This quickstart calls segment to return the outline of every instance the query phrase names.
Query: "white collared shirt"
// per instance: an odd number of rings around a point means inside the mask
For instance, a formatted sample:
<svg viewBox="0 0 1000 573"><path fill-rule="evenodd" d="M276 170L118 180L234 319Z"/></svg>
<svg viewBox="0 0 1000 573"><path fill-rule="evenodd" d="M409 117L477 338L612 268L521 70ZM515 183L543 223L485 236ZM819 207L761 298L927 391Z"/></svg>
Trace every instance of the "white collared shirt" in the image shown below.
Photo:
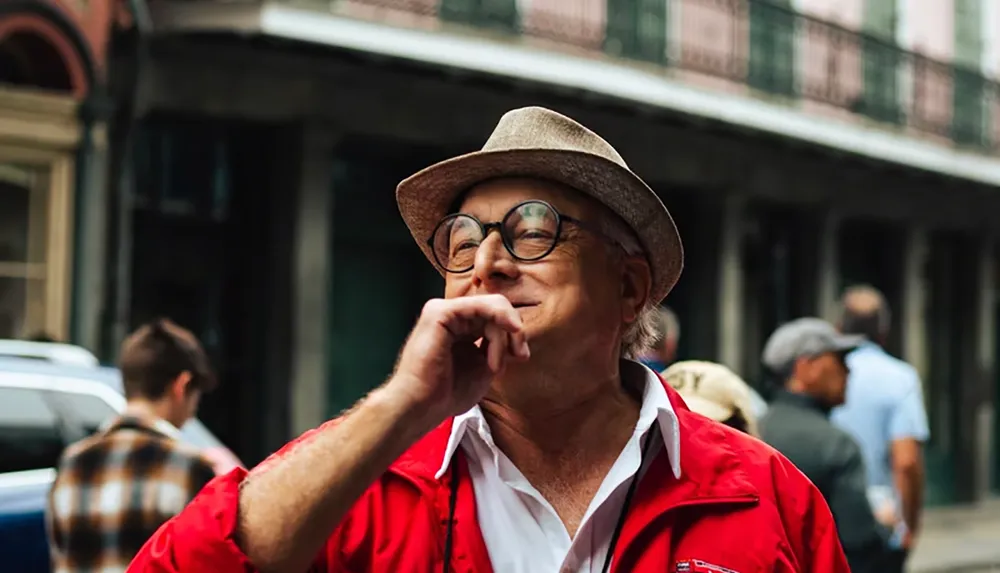
<svg viewBox="0 0 1000 573"><path fill-rule="evenodd" d="M565 526L554 509L495 444L481 409L477 406L455 418L438 479L447 472L454 453L461 444L467 457L476 499L478 522L495 571L507 573L545 572L600 573L632 478L640 471L642 445L654 422L658 422L661 438L654 446L664 445L675 477L680 477L678 420L662 383L652 371L638 363L627 362L622 365L622 375L645 375L645 384L639 416L634 432L604 480L581 521L575 538L571 539Z"/></svg>

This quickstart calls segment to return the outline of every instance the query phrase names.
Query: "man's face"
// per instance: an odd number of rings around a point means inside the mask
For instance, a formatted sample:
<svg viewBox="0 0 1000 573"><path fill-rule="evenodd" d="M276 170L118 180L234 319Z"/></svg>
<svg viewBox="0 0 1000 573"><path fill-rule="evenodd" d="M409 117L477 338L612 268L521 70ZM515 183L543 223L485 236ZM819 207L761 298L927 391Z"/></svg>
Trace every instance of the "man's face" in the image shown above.
<svg viewBox="0 0 1000 573"><path fill-rule="evenodd" d="M517 308L524 322L533 356L549 347L571 352L594 349L594 344L611 343L625 320L634 320L649 290L648 264L644 275L632 258L619 256L606 238L590 229L598 226L600 207L586 196L554 184L529 179L503 179L491 181L473 188L464 199L458 211L474 216L485 224L501 221L511 208L524 201L539 200L549 203L561 214L587 223L587 230L564 222L556 247L543 259L528 262L515 259L505 248L499 232L493 231L482 241L475 253L474 267L465 273L446 273L445 297L451 298L481 294L502 294Z"/></svg>
<svg viewBox="0 0 1000 573"><path fill-rule="evenodd" d="M799 371L796 375L805 385L809 394L831 407L839 406L845 402L848 371L843 353L827 352L811 358L800 359Z"/></svg>

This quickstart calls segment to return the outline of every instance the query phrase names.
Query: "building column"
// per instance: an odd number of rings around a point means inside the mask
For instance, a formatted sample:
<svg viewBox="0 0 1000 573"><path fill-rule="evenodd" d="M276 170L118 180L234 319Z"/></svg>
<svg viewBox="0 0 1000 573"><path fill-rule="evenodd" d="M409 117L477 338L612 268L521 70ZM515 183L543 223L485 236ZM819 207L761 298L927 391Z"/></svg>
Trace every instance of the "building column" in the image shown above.
<svg viewBox="0 0 1000 573"><path fill-rule="evenodd" d="M929 251L928 233L925 228L917 226L909 230L904 251L903 307L898 310L901 315L903 359L917 370L923 385L924 397L929 395L930 356L928 351L926 310L928 293L928 279L925 272Z"/></svg>
<svg viewBox="0 0 1000 573"><path fill-rule="evenodd" d="M827 211L822 218L819 230L817 276L817 286L816 315L833 323L837 320L838 302L840 295L840 274L838 244L838 233L842 216L832 211Z"/></svg>
<svg viewBox="0 0 1000 573"><path fill-rule="evenodd" d="M976 360L980 375L977 381L979 398L976 404L975 419L975 495L977 499L983 499L989 495L992 483L994 440L995 401L996 335L997 331L996 314L996 242L994 236L985 236L982 241L978 256L977 336Z"/></svg>
<svg viewBox="0 0 1000 573"><path fill-rule="evenodd" d="M739 373L744 369L744 327L743 323L744 303L744 272L742 254L745 206L745 201L739 196L727 196L723 208L719 254L719 271L718 306L719 310L718 349L718 361Z"/></svg>
<svg viewBox="0 0 1000 573"><path fill-rule="evenodd" d="M336 132L328 127L309 125L302 130L298 199L293 245L294 266L292 291L293 301L290 430L294 437L324 422L327 418L327 364L329 325L329 298L332 275L332 259L330 251L332 245L334 197L333 182L334 156L337 139Z"/></svg>
<svg viewBox="0 0 1000 573"><path fill-rule="evenodd" d="M107 128L103 118L97 117L89 130L84 130L81 143L81 151L78 155L74 255L70 337L71 341L96 353L101 351L102 344L102 322L105 310L108 255L108 188L107 184L108 152Z"/></svg>

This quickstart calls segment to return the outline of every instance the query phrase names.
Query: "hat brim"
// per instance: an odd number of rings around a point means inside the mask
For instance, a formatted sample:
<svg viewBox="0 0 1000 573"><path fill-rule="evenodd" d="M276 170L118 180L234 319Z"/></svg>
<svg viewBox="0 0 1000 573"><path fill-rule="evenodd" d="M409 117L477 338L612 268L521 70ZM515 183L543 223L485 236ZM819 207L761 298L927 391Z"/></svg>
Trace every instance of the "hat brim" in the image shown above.
<svg viewBox="0 0 1000 573"><path fill-rule="evenodd" d="M404 180L397 187L397 203L402 216L417 244L439 272L444 273L435 261L429 240L434 229L460 195L477 184L493 179L508 177L525 177L549 180L569 186L597 200L619 216L634 230L649 259L652 275L650 300L659 303L678 281L683 265L683 250L677 229L667 209L657 195L635 174L614 162L594 154L569 150L535 149L512 149L497 151L476 152L449 159L426 168Z"/></svg>

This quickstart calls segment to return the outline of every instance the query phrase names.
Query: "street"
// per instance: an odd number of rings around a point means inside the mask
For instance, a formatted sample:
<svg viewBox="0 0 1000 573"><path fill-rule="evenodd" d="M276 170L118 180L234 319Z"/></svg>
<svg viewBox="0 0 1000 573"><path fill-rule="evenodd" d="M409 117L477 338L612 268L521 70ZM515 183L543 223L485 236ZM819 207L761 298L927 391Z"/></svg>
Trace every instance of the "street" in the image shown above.
<svg viewBox="0 0 1000 573"><path fill-rule="evenodd" d="M928 509L924 518L924 529L915 552L909 563L910 573L973 573L1000 571L1000 500L991 500L975 506L954 508Z"/></svg>

